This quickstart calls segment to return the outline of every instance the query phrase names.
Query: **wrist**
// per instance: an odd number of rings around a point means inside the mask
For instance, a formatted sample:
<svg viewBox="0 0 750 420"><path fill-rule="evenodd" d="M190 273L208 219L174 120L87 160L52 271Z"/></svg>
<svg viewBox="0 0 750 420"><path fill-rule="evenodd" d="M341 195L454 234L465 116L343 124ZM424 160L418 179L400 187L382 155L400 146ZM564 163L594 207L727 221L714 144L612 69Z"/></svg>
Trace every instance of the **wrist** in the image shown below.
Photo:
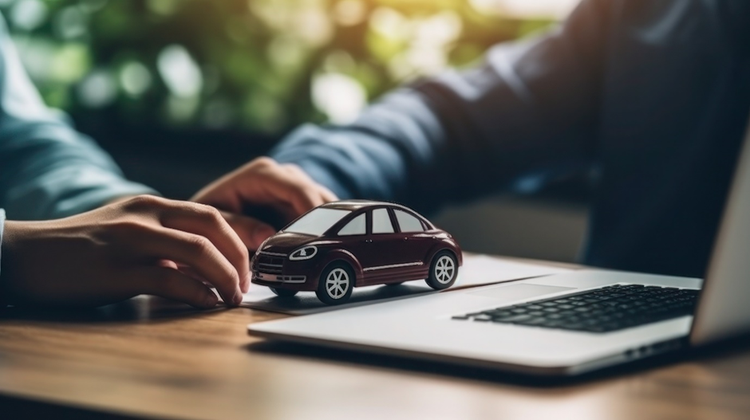
<svg viewBox="0 0 750 420"><path fill-rule="evenodd" d="M17 235L17 223L11 221L3 220L4 226L2 230L3 232L0 244L0 307L5 307L9 302L9 286L12 281L12 274L13 268L11 262L14 246L13 240Z"/></svg>
<svg viewBox="0 0 750 420"><path fill-rule="evenodd" d="M0 246L2 248L0 262L0 307L4 307L13 302L13 296L17 287L17 282L21 281L18 268L27 257L23 251L23 242L31 236L34 229L34 225L41 222L23 222L6 220L4 225L2 242Z"/></svg>
<svg viewBox="0 0 750 420"><path fill-rule="evenodd" d="M10 246L9 243L11 235L8 232L10 226L11 231L13 228L13 223L5 220L5 211L0 208L0 309L6 308L10 302L9 294L6 286L9 282L10 274L9 270L10 256L11 252L9 250Z"/></svg>
<svg viewBox="0 0 750 420"><path fill-rule="evenodd" d="M129 195L118 196L107 201L102 204L101 207L108 205L115 204L124 201L128 200L137 196L138 195L131 195L133 194Z"/></svg>

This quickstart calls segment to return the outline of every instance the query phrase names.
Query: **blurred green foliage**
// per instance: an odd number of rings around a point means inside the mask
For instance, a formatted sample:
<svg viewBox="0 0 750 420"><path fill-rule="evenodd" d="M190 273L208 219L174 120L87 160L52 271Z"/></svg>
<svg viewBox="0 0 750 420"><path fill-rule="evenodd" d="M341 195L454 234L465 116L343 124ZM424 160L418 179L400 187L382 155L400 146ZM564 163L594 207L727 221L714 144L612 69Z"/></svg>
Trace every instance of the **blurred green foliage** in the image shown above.
<svg viewBox="0 0 750 420"><path fill-rule="evenodd" d="M108 113L124 124L181 129L232 129L277 135L305 121L347 121L368 101L400 83L453 66L462 66L477 60L491 44L519 37L548 25L552 19L509 19L476 6L482 2L463 0L27 0L0 0L0 7L17 44L23 61L47 103L75 114Z"/></svg>

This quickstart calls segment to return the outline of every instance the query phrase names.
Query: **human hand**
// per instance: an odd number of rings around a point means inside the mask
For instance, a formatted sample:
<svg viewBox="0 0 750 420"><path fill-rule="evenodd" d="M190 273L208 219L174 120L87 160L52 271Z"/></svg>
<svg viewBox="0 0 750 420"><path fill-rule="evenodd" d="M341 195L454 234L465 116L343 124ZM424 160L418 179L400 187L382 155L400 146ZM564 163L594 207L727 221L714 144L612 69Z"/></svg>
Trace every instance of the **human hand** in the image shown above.
<svg viewBox="0 0 750 420"><path fill-rule="evenodd" d="M242 301L242 292L249 288L249 264L248 251L237 235L215 208L199 204L175 201L152 196L138 196L72 217L57 220L36 222L6 221L2 250L2 269L0 273L0 300L13 304L35 304L55 306L96 306L123 300L139 294L150 294L185 302L196 307L207 308L215 306L218 298L205 283L214 286L227 304L236 305Z"/></svg>
<svg viewBox="0 0 750 420"><path fill-rule="evenodd" d="M256 250L263 241L275 233L275 229L262 221L242 214L247 205L271 207L283 216L287 223L315 207L338 199L331 191L312 180L306 173L294 164L280 164L268 157L259 157L207 186L197 193L191 200L218 208L246 246L251 250Z"/></svg>

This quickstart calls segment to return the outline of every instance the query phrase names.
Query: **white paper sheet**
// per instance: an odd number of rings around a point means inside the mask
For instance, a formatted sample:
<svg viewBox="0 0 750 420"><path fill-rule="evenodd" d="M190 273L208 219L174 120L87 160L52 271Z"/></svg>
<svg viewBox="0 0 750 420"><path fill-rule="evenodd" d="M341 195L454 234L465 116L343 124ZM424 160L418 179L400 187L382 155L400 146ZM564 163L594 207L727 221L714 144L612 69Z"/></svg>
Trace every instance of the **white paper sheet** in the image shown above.
<svg viewBox="0 0 750 420"><path fill-rule="evenodd" d="M422 280L405 283L397 286L389 286L383 285L355 288L348 303L342 305L330 306L324 304L319 301L313 292L301 292L290 298L279 298L266 287L251 284L250 292L245 295L242 306L269 311L297 315L310 314L392 300L413 297L423 294L436 292ZM493 256L470 254L464 254L464 264L459 271L459 276L454 286L442 292L448 292L462 288L471 287L571 271L572 270L540 264L525 263Z"/></svg>
<svg viewBox="0 0 750 420"><path fill-rule="evenodd" d="M450 290L455 290L460 288L477 286L527 278L536 277L572 271L571 269L550 266L548 265L523 262L500 257L476 254L464 255L464 263L459 272L459 277L454 285Z"/></svg>

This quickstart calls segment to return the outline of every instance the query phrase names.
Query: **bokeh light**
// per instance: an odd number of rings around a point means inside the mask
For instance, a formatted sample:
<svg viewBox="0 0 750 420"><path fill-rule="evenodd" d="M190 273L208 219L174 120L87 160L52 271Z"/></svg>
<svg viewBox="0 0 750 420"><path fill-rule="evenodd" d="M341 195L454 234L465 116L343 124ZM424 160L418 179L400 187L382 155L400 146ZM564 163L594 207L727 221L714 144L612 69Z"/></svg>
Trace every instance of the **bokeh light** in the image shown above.
<svg viewBox="0 0 750 420"><path fill-rule="evenodd" d="M399 84L442 71L448 67L469 65L481 57L483 51L493 44L527 35L564 17L578 0L127 0L0 0L0 5L26 67L47 103L76 115L95 115L111 124L138 124L176 129L229 129L278 135L305 121L347 123L370 101Z"/></svg>

